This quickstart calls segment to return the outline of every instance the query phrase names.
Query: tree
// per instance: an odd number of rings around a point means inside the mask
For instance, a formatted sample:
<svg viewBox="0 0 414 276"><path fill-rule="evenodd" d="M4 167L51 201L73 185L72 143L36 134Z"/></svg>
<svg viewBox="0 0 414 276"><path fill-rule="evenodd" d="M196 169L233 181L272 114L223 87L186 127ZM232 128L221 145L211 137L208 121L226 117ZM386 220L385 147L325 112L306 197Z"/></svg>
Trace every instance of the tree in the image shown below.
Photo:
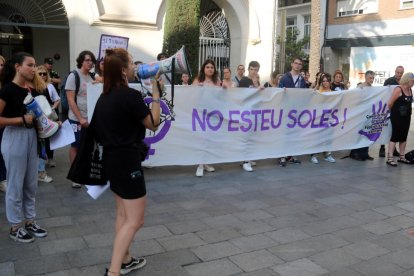
<svg viewBox="0 0 414 276"><path fill-rule="evenodd" d="M291 70L291 65L290 65L292 58L299 57L303 59L304 63L303 70L308 70L308 63L309 55L303 51L304 47L309 44L310 39L308 35L302 39L298 40L299 31L295 28L291 29L287 29L286 32L285 40L279 36L277 39L277 43L280 47L280 51L277 55L276 60L277 68L281 69L281 73L286 72Z"/></svg>
<svg viewBox="0 0 414 276"><path fill-rule="evenodd" d="M182 45L185 45L187 57L190 65L192 74L195 75L198 70L199 29L200 13L200 8L201 0L167 0L165 26L163 47L163 51L172 56L176 51L180 49ZM176 81L180 80L176 77Z"/></svg>

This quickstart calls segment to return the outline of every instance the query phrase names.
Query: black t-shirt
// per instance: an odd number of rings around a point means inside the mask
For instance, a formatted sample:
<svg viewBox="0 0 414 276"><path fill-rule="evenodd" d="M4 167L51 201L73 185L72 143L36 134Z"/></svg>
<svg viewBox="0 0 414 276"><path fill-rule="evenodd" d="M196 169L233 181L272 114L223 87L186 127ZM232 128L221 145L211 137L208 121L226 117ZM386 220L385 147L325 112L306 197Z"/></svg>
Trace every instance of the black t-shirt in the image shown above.
<svg viewBox="0 0 414 276"><path fill-rule="evenodd" d="M391 77L385 80L387 81L384 82L384 86L391 85L399 85L398 81L396 79L394 75L393 77Z"/></svg>
<svg viewBox="0 0 414 276"><path fill-rule="evenodd" d="M331 85L331 90L333 91L337 91L346 90L345 85L342 83L337 84L334 82L332 82Z"/></svg>
<svg viewBox="0 0 414 276"><path fill-rule="evenodd" d="M26 113L26 108L23 102L25 98L29 93L29 89L21 87L16 84L12 82L3 87L0 93L0 99L5 100L6 104L2 114L1 115L2 117L11 118L20 117ZM30 89L32 96L35 97L39 95L39 93L33 89Z"/></svg>
<svg viewBox="0 0 414 276"><path fill-rule="evenodd" d="M143 100L140 92L128 87L113 88L109 93L101 95L96 104L93 117L94 130L97 138L104 147L117 147L130 146L144 139L146 129L142 122L150 112Z"/></svg>

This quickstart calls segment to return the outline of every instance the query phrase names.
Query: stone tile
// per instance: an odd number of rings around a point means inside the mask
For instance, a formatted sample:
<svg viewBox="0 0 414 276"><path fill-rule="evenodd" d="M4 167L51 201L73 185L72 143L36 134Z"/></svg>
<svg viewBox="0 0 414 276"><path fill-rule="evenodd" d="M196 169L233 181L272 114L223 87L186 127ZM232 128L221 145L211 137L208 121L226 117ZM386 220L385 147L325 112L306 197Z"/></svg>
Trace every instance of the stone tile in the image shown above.
<svg viewBox="0 0 414 276"><path fill-rule="evenodd" d="M174 234L181 234L190 233L198 231L210 229L210 226L207 225L199 220L192 220L190 221L185 221L164 225Z"/></svg>
<svg viewBox="0 0 414 276"><path fill-rule="evenodd" d="M279 265L274 267L273 269L282 276L315 276L322 275L328 272L328 271L319 266L308 259L302 259L284 264Z"/></svg>
<svg viewBox="0 0 414 276"><path fill-rule="evenodd" d="M112 254L112 246L108 247L102 247L96 248L77 251L66 252L67 259L68 257L70 267L78 267L91 266L104 263L106 264L110 263L111 258Z"/></svg>
<svg viewBox="0 0 414 276"><path fill-rule="evenodd" d="M271 206L267 204L260 200L247 200L249 201L245 201L238 203L234 203L234 205L238 208L242 210L249 211L266 208L270 207Z"/></svg>
<svg viewBox="0 0 414 276"><path fill-rule="evenodd" d="M249 236L250 235L258 234L267 232L275 230L275 227L270 225L266 223L255 221L248 221L250 222L245 222L244 224L233 228L243 235Z"/></svg>
<svg viewBox="0 0 414 276"><path fill-rule="evenodd" d="M42 275L49 276L74 276L72 275L81 276L100 275L104 273L105 271L106 270L102 267L94 266L88 266L90 267L74 268L67 270L62 270L49 273L42 274Z"/></svg>
<svg viewBox="0 0 414 276"><path fill-rule="evenodd" d="M394 225L403 229L409 228L414 226L414 219L404 215L399 215L401 216L395 216L391 218L384 220L384 222Z"/></svg>
<svg viewBox="0 0 414 276"><path fill-rule="evenodd" d="M408 202L403 202L396 204L396 206L402 209L406 210L410 212L414 212L414 201L406 201Z"/></svg>
<svg viewBox="0 0 414 276"><path fill-rule="evenodd" d="M382 256L381 257L380 259L385 263L391 263L399 266L405 269L410 269L410 270L414 268L414 264L413 260L414 254L414 250L412 249L402 249L404 250L399 250L395 252L392 252L386 255Z"/></svg>
<svg viewBox="0 0 414 276"><path fill-rule="evenodd" d="M192 250L201 260L205 261L209 261L226 257L242 253L242 251L238 248L229 242L225 241L226 242L221 242L213 244L209 244L205 245L192 249Z"/></svg>
<svg viewBox="0 0 414 276"><path fill-rule="evenodd" d="M276 231L265 233L265 235L271 238L281 244L293 242L298 240L302 240L310 237L309 235L298 229L288 228L284 228L286 229L281 229Z"/></svg>
<svg viewBox="0 0 414 276"><path fill-rule="evenodd" d="M87 246L85 242L82 238L70 238L68 239L63 239L55 240L45 243L39 243L39 246L41 255L47 255L60 253L65 252L82 250L87 248Z"/></svg>
<svg viewBox="0 0 414 276"><path fill-rule="evenodd" d="M134 256L147 256L161 253L165 252L165 248L164 250L161 245L155 240L139 240L133 242L130 247L131 253Z"/></svg>
<svg viewBox="0 0 414 276"><path fill-rule="evenodd" d="M383 221L379 221L377 222L371 223L364 225L360 226L364 229L372 233L379 235L381 235L398 231L401 228Z"/></svg>
<svg viewBox="0 0 414 276"><path fill-rule="evenodd" d="M356 271L351 269L352 268L344 268L334 271L332 271L326 274L323 274L323 276L363 276L363 275Z"/></svg>
<svg viewBox="0 0 414 276"><path fill-rule="evenodd" d="M408 211L395 206L382 206L384 207L380 207L373 209L373 210L377 212L385 215L389 217L391 217L401 215L407 213Z"/></svg>
<svg viewBox="0 0 414 276"><path fill-rule="evenodd" d="M262 210L250 210L252 211L248 211L236 213L232 214L243 221L248 221L265 220L273 217L274 216Z"/></svg>
<svg viewBox="0 0 414 276"><path fill-rule="evenodd" d="M83 238L85 241L88 247L89 248L104 247L113 245L115 234L116 233L96 233L98 234L94 234L83 236Z"/></svg>
<svg viewBox="0 0 414 276"><path fill-rule="evenodd" d="M187 248L200 246L205 244L205 242L198 237L198 236L193 233L188 233L188 234L169 236L170 237L158 238L157 241L168 251L169 251Z"/></svg>
<svg viewBox="0 0 414 276"><path fill-rule="evenodd" d="M245 272L237 274L234 275L236 276L279 276L281 275L277 273L270 268L265 268L267 269L262 269L251 272Z"/></svg>
<svg viewBox="0 0 414 276"><path fill-rule="evenodd" d="M157 226L144 227L139 230L135 236L135 240L145 240L159 238L170 236L172 235L170 231L163 225L155 225Z"/></svg>
<svg viewBox="0 0 414 276"><path fill-rule="evenodd" d="M52 272L60 270L65 270L71 268L70 264L65 254L61 253L62 254L53 254L45 256L35 257L29 260L20 260L16 261L14 265L15 269L17 275L29 275L40 274L48 272Z"/></svg>
<svg viewBox="0 0 414 276"><path fill-rule="evenodd" d="M227 259L219 259L221 260L216 260L208 262L205 262L197 264L193 264L185 267L185 269L190 275L199 276L215 276L219 275L221 276L232 275L241 272L241 270L233 263Z"/></svg>
<svg viewBox="0 0 414 276"><path fill-rule="evenodd" d="M364 229L363 229L360 226L354 227L341 230L332 233L336 236L340 237L345 240L351 242L358 242L360 241L373 239L378 237L378 235L376 235Z"/></svg>
<svg viewBox="0 0 414 276"><path fill-rule="evenodd" d="M374 243L380 246L389 250L394 251L399 249L403 249L411 246L414 245L414 237L410 236L403 231L399 231L397 232L391 233L379 236L380 237L370 240L370 242Z"/></svg>
<svg viewBox="0 0 414 276"><path fill-rule="evenodd" d="M357 212L352 214L349 216L356 218L365 223L368 223L386 219L387 217L387 216L371 210L365 210L367 211Z"/></svg>
<svg viewBox="0 0 414 276"><path fill-rule="evenodd" d="M247 272L251 272L283 263L283 261L277 257L266 250L255 251L241 254L229 257L229 259L243 270Z"/></svg>
<svg viewBox="0 0 414 276"><path fill-rule="evenodd" d="M323 251L341 247L349 243L333 235L327 234L316 237L313 237L306 239L286 244L275 246L267 249L272 253L276 255L282 259L286 261L291 261L299 259L313 255L319 253Z"/></svg>
<svg viewBox="0 0 414 276"><path fill-rule="evenodd" d="M223 227L232 226L230 227L239 226L243 224L243 223L241 220L234 216L230 214L226 215L224 215L211 217L202 219L202 221L211 227Z"/></svg>
<svg viewBox="0 0 414 276"><path fill-rule="evenodd" d="M61 216L59 217L51 217L42 219L37 221L41 226L47 228L47 229L53 227L66 226L71 225L73 224L72 217L70 216Z"/></svg>
<svg viewBox="0 0 414 276"><path fill-rule="evenodd" d="M14 275L16 274L13 262L3 262L5 263L0 263L0 275L9 276Z"/></svg>
<svg viewBox="0 0 414 276"><path fill-rule="evenodd" d="M277 242L266 236L262 234L259 234L255 235L237 238L230 240L230 242L239 248L244 252L248 252L252 251L266 248L271 247L277 244Z"/></svg>
<svg viewBox="0 0 414 276"><path fill-rule="evenodd" d="M167 252L158 254L146 257L147 261L146 270L143 270L143 275L146 275L147 271L151 272L162 271L168 271L174 269L180 268L183 266L191 265L192 264L199 263L200 261L199 259L194 253L187 249L183 249L179 250L171 251ZM167 273L163 275L168 275Z"/></svg>
<svg viewBox="0 0 414 276"><path fill-rule="evenodd" d="M330 250L308 257L312 261L317 264L329 271L334 271L349 266L351 266L361 261L362 260L348 253L342 248L336 248L331 250Z"/></svg>
<svg viewBox="0 0 414 276"><path fill-rule="evenodd" d="M384 263L381 258L375 258L373 259L359 263L353 266L352 269L357 271L363 275L366 276L384 276L395 275L404 271L400 266L395 265L391 263Z"/></svg>
<svg viewBox="0 0 414 276"><path fill-rule="evenodd" d="M196 233L199 237L207 243L214 243L222 241L224 241L236 238L241 236L238 232L232 229L228 228L223 228L219 229L214 229L202 231Z"/></svg>
<svg viewBox="0 0 414 276"><path fill-rule="evenodd" d="M343 248L346 252L360 259L366 260L383 255L384 255L390 252L390 251L382 247L381 247L374 243L371 243L367 241L362 241L360 242L345 246Z"/></svg>
<svg viewBox="0 0 414 276"><path fill-rule="evenodd" d="M315 222L305 225L302 229L304 232L312 236L316 236L324 234L332 233L332 232L350 227L360 225L361 221L355 218L348 216L340 216L342 217L338 217L332 218L322 221Z"/></svg>

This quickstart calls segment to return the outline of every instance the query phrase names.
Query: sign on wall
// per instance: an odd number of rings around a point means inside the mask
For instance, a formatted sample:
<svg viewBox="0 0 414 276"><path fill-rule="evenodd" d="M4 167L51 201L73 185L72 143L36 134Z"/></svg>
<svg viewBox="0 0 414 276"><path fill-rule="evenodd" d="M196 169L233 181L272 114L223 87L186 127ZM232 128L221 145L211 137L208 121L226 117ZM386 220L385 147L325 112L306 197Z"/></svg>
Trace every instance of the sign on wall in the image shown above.
<svg viewBox="0 0 414 276"><path fill-rule="evenodd" d="M410 45L406 46L394 46L372 47L352 47L350 57L350 71L349 76L352 88L354 87L360 82L364 82L364 75L366 71L371 70L375 72L376 74L373 86L378 86L383 84L387 78L394 76L395 68L401 64L405 69L405 72L413 72L414 68L414 47Z"/></svg>
<svg viewBox="0 0 414 276"><path fill-rule="evenodd" d="M100 41L99 54L99 58L106 56L105 55L105 51L106 49L115 48L121 48L126 50L128 49L128 45L129 39L128 37L115 36L102 34L101 37Z"/></svg>

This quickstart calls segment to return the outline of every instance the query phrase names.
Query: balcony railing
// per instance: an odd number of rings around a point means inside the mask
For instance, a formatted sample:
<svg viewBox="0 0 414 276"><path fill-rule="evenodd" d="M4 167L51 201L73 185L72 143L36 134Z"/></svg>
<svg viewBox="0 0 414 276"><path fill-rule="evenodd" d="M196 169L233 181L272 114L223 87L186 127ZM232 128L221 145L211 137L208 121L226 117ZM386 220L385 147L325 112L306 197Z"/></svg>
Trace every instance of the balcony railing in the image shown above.
<svg viewBox="0 0 414 276"><path fill-rule="evenodd" d="M279 0L279 7L283 7L297 5L306 3L310 3L312 1L310 0Z"/></svg>

